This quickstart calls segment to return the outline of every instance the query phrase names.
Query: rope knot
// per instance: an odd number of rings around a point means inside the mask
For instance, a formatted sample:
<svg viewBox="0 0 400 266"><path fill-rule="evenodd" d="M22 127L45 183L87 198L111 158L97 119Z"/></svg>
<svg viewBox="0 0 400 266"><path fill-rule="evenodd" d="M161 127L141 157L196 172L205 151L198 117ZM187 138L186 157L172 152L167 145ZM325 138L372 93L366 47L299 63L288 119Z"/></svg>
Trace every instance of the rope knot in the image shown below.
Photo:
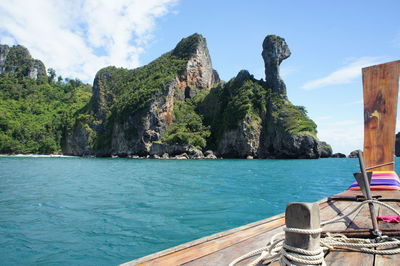
<svg viewBox="0 0 400 266"><path fill-rule="evenodd" d="M324 259L324 250L328 250L340 249L357 251L370 254L387 255L400 254L400 240L392 237L383 236L373 239L349 238L344 235L327 233L325 238L320 238L320 247L315 250L306 250L290 246L284 243L284 239L277 239L285 232L314 235L322 232L322 228L314 229L284 228L283 231L273 236L269 244L265 247L250 252L234 260L230 265L231 266L244 259L262 253L258 258L248 265L257 265L261 260L265 263L280 260L280 262L291 266L295 262L303 264L318 265L326 265ZM400 212L389 205L379 201L373 200L367 200L346 214L321 223L321 227L328 224L336 222L345 218L358 210L364 205L370 203L374 203L380 205L389 209L400 216Z"/></svg>

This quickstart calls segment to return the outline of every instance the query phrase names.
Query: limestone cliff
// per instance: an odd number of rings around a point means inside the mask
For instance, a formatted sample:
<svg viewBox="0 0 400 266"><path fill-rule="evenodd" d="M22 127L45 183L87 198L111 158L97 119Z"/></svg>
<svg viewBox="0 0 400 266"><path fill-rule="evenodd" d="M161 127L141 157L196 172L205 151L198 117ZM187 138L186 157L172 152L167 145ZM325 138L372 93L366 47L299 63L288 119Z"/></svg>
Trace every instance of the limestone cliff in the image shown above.
<svg viewBox="0 0 400 266"><path fill-rule="evenodd" d="M213 68L205 39L198 33L181 40L172 51L165 54L148 65L134 70L119 69L114 67L110 67L100 70L96 75L93 86L93 97L85 112L78 116L73 131L68 134L64 150L65 154L84 155L93 155L104 156L114 154L121 156L134 155L148 155L153 144L161 142L161 138L174 119L174 104L187 100L195 96L199 91L208 90L218 80L218 76Z"/></svg>
<svg viewBox="0 0 400 266"><path fill-rule="evenodd" d="M262 130L262 121L261 117L265 116L265 111L262 106L265 105L265 96L263 87L261 82L256 80L247 70L241 70L236 77L221 87L216 89L222 90L221 99L220 98L222 112L219 118L213 118L219 122L213 126L213 134L217 136L216 145L218 154L224 157L241 158L245 158L249 156L257 157L260 143L260 137Z"/></svg>
<svg viewBox="0 0 400 266"><path fill-rule="evenodd" d="M244 70L240 71L236 78L221 86L214 89L200 106L199 111L204 115L206 123L212 126L211 144L217 151L220 156L245 158L249 156L260 158L309 158L330 157L332 150L329 144L319 141L316 136L317 132L316 125L308 116L304 107L293 105L287 98L285 85L279 74L279 67L282 61L289 57L291 53L284 39L270 34L264 39L262 55L265 63L266 81L256 80L249 72Z"/></svg>
<svg viewBox="0 0 400 266"><path fill-rule="evenodd" d="M281 96L286 98L286 86L284 82L281 78L279 72L279 68L282 61L288 58L292 54L285 40L279 36L273 35L268 35L264 40L262 46L263 50L262 52L262 56L264 60L265 69L266 87L273 89L271 90Z"/></svg>
<svg viewBox="0 0 400 266"><path fill-rule="evenodd" d="M266 115L263 120L264 130L262 135L262 139L259 151L259 156L263 158L309 158L330 157L332 151L330 147L327 143L319 141L316 136L317 132L316 125L307 115L305 108L301 106L295 106L287 99L286 90L286 86L279 74L279 67L283 60L287 59L291 54L288 46L284 39L278 36L270 35L264 39L262 55L265 63L266 89L271 89L272 93L267 102L267 110Z"/></svg>
<svg viewBox="0 0 400 266"><path fill-rule="evenodd" d="M34 79L41 77L46 77L46 70L44 64L39 60L33 59L28 50L28 49L20 45L10 47L7 45L0 45L0 74L4 72L14 73L20 76L28 77Z"/></svg>
<svg viewBox="0 0 400 266"><path fill-rule="evenodd" d="M265 81L256 79L246 70L240 71L236 77L227 82L220 81L217 73L213 68L205 39L198 33L181 40L174 49L145 66L131 70L113 67L104 68L97 73L93 85L93 95L90 102L85 108L75 115L75 124L66 136L64 150L65 154L107 156L113 155L126 156L134 155L158 157L178 156L182 158L203 158L207 154L214 159L213 149L218 156L228 158L315 158L331 156L332 150L328 143L318 141L316 125L308 116L304 107L294 105L287 99L286 86L279 74L280 65L291 53L287 44L283 38L273 35L267 36L264 41L262 55L265 65Z"/></svg>

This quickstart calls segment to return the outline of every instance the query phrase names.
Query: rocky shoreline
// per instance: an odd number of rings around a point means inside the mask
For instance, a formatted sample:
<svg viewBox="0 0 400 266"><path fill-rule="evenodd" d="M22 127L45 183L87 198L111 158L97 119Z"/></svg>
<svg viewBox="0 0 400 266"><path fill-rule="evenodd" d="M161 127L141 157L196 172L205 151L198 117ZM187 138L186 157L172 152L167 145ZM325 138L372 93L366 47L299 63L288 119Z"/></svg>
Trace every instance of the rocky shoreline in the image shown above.
<svg viewBox="0 0 400 266"><path fill-rule="evenodd" d="M89 155L75 156L59 154L0 154L0 157L18 157L41 158L117 158L140 159L166 159L177 160L196 159L194 160L205 159L211 160L220 159L245 159L249 160L256 159L266 159L264 158L259 158L251 156L247 156L242 158L232 157L223 157L216 154L211 150L203 151L190 147L182 153L176 152L180 149L176 149L173 153L170 154L166 152L160 155L160 153L154 152L150 155L144 155L142 156L138 155L116 154L109 156L100 157L100 156ZM342 153L335 153L328 157L322 157L325 158L358 158L354 155L354 151L347 156ZM268 158L271 159L276 159L274 158Z"/></svg>
<svg viewBox="0 0 400 266"><path fill-rule="evenodd" d="M71 158L80 157L78 156L74 156L58 154L0 154L0 157L35 157L50 158Z"/></svg>

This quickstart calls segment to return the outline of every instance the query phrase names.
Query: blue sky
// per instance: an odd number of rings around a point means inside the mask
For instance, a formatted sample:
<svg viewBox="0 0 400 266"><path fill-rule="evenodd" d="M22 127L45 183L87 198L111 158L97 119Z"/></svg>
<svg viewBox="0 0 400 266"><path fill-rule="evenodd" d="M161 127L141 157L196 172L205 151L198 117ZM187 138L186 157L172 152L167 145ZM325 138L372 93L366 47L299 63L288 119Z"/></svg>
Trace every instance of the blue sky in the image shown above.
<svg viewBox="0 0 400 266"><path fill-rule="evenodd" d="M310 117L318 124L319 138L332 144L334 152L348 153L355 149L362 148L363 130L361 67L400 59L400 24L398 20L400 1L261 1L171 0L61 1L44 0L30 1L11 1L3 0L0 4L0 42L10 44L19 43L29 48L33 56L44 61L47 67L52 67L64 77L76 77L91 83L97 70L108 65L113 65L133 68L146 64L174 47L180 39L196 32L206 36L214 67L225 81L231 79L242 69L247 69L258 78L264 78L264 69L261 53L261 44L267 34L276 34L286 39L293 55L281 64L282 75L287 85L288 97L294 104L306 106Z"/></svg>

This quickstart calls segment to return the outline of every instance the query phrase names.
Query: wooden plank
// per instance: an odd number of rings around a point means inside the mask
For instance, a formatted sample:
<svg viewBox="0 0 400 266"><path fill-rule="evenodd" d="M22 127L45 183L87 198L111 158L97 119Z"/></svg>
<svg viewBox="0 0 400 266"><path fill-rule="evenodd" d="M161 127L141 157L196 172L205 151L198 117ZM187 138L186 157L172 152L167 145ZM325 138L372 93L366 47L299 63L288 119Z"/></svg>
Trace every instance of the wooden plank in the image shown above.
<svg viewBox="0 0 400 266"><path fill-rule="evenodd" d="M374 256L370 254L366 254L357 252L345 251L334 251L336 252L331 252L326 256L325 260L327 265L332 266L356 265L365 266L373 265L374 261Z"/></svg>
<svg viewBox="0 0 400 266"><path fill-rule="evenodd" d="M154 258L144 258L123 264L124 265L179 265L197 259L206 255L220 250L255 236L283 225L284 221L283 214L279 217L269 222L252 227L245 228L245 230L238 231L224 236L215 238L210 241L202 241L198 244L192 244L185 248L176 248L176 251L170 250L164 254L154 256Z"/></svg>
<svg viewBox="0 0 400 266"><path fill-rule="evenodd" d="M381 266L398 265L400 261L400 254L395 254L397 255L375 255L375 261L374 265L377 266ZM383 229L395 229L400 230L400 224L394 223L385 223L381 221L379 221L379 227ZM379 210L379 216L392 215L393 215L393 212L386 208L381 206ZM393 207L398 210L400 209L400 204L398 203L387 203L392 207Z"/></svg>
<svg viewBox="0 0 400 266"><path fill-rule="evenodd" d="M183 265L199 266L200 265L227 265L231 262L238 257L247 253L253 250L266 246L267 244L275 234L282 231L282 227L273 230L248 239L244 241L240 242L221 250L209 254L203 257L202 257ZM343 211L349 206L349 202L341 201L336 202L330 202L329 204L326 202L320 204L321 214L321 219L327 220L331 219L336 216ZM239 263L238 265L246 265L251 262L257 258L257 255L250 258Z"/></svg>
<svg viewBox="0 0 400 266"><path fill-rule="evenodd" d="M328 224L323 227L323 231L338 230L345 230L352 222L352 221L359 211L358 211L345 218L338 221L334 223ZM348 213L355 208L361 203L357 202L345 202L345 207L343 207L337 210L335 210L336 214L333 214L332 218L334 218L338 216L343 216L343 215ZM343 203L341 202L337 202L336 205Z"/></svg>
<svg viewBox="0 0 400 266"><path fill-rule="evenodd" d="M341 265L339 266L348 265L373 265L374 257L373 255L356 252L342 251L334 251L329 253L325 256L325 260L327 265ZM353 220L356 220L356 218L362 210L359 210L348 217L345 222L328 225L323 228L325 230L343 230L347 229L354 224ZM361 203L357 202L352 202L346 209L346 213L352 210ZM368 211L368 207L362 207ZM362 218L358 218L358 220L362 220Z"/></svg>
<svg viewBox="0 0 400 266"><path fill-rule="evenodd" d="M368 67L362 69L363 81L364 107L364 149L366 168L394 161L393 160L395 143L395 134L397 107L398 92L399 86L400 64L400 60L384 64ZM379 167L372 169L375 171L394 170L394 164Z"/></svg>
<svg viewBox="0 0 400 266"><path fill-rule="evenodd" d="M238 257L243 255L249 252L260 248L265 247L272 237L276 234L283 231L282 228L284 227L280 227L248 239L226 248L217 252L212 253L208 255L182 265L199 266L205 265L214 266L223 265L227 265ZM259 254L242 261L237 264L239 266L243 265L247 265L251 262L255 260L259 255Z"/></svg>
<svg viewBox="0 0 400 266"><path fill-rule="evenodd" d="M341 201L331 201L333 202L328 202L328 207L321 211L321 222L323 222L345 214L347 213L358 204L357 202ZM335 222L334 224L330 224L323 227L324 230L333 230L332 228L336 227ZM344 222L343 221L337 222L339 223L347 223L348 224L352 221L349 219L345 219Z"/></svg>
<svg viewBox="0 0 400 266"><path fill-rule="evenodd" d="M379 223L380 228L385 229L400 230L400 224L398 223L386 223L382 221L377 222ZM379 216L394 215L395 215L395 213L387 208L386 208L382 206L380 208ZM400 210L400 203L394 202L384 202L397 210Z"/></svg>
<svg viewBox="0 0 400 266"><path fill-rule="evenodd" d="M372 229L372 223L369 208L369 206L365 205L364 205L358 213L353 219L352 222L348 225L347 229L349 230L368 229ZM377 214L377 206L374 206L376 212Z"/></svg>
<svg viewBox="0 0 400 266"><path fill-rule="evenodd" d="M392 265L396 265L400 258L396 256L376 256L369 254L362 253L349 251L335 251L328 254L325 259L327 265ZM370 218L368 207L364 206L355 216L349 217L352 219L352 223L348 224L346 230L352 230L366 228L372 228L372 224ZM375 195L379 193L380 194L387 198L398 198L399 193L396 191L372 191ZM376 206L377 211L380 215L387 212L381 211L381 207ZM387 225L382 228L393 228L394 225ZM399 205L399 203L389 203L395 205Z"/></svg>

